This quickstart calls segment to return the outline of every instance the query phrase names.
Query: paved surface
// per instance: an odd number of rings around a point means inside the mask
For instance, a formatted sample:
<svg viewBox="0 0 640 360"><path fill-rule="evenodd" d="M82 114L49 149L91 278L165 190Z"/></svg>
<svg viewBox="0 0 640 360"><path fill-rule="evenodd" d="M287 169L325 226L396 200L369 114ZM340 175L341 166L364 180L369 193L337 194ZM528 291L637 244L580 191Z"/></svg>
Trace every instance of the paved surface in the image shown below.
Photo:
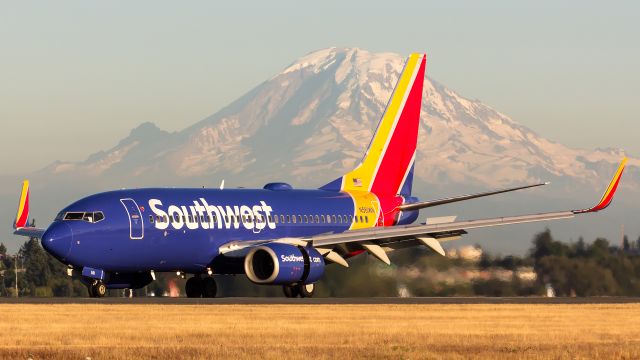
<svg viewBox="0 0 640 360"><path fill-rule="evenodd" d="M541 297L443 297L387 298L313 298L309 299L265 298L238 298L232 297L224 298L202 299L151 297L121 298L112 297L98 299L89 298L0 298L0 305L5 304L149 304L172 305L197 305L244 304L248 305L273 304L319 304L326 305L361 304L365 305L382 304L603 304L640 303L640 298L628 297L545 298Z"/></svg>

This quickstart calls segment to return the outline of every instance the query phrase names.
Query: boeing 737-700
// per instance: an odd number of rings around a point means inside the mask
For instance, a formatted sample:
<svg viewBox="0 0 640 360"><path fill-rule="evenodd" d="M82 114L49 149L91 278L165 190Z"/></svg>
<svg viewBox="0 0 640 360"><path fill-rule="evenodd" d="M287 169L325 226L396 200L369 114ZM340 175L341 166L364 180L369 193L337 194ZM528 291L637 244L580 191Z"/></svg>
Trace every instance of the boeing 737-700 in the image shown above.
<svg viewBox="0 0 640 360"><path fill-rule="evenodd" d="M384 263L390 264L388 253L401 248L425 246L444 256L441 242L458 239L472 229L511 224L562 219L599 211L610 204L621 177L626 159L621 164L599 203L587 209L461 221L445 218L415 224L421 209L497 194L544 185L540 183L462 196L423 201L413 196L412 189L426 62L426 54L412 54L408 59L364 156L355 169L317 189L295 189L285 182L268 183L261 189L148 188L108 191L83 198L62 209L46 230L29 226L29 181L24 181L14 226L14 234L39 238L45 250L68 266L68 274L80 277L93 297L103 297L109 288L138 289L152 282L157 272L177 272L188 275L185 292L188 297L215 297L217 290L215 276L227 274L244 274L255 284L282 286L287 297L311 297L328 264L348 267L350 258L366 252Z"/></svg>

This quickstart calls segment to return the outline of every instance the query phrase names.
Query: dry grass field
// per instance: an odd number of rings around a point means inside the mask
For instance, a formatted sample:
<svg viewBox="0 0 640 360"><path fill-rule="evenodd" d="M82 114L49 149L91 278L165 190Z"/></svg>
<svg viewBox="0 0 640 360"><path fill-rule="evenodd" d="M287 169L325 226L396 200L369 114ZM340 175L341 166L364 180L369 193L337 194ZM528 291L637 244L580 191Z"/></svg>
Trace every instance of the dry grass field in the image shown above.
<svg viewBox="0 0 640 360"><path fill-rule="evenodd" d="M640 359L640 304L572 305L251 305L136 305L64 304L60 305L2 304L0 308L0 357L15 359L134 359L143 358L166 359L182 358L195 359L239 358L244 359L321 358L340 359L381 358L404 359L476 358L501 358L570 359L595 358Z"/></svg>

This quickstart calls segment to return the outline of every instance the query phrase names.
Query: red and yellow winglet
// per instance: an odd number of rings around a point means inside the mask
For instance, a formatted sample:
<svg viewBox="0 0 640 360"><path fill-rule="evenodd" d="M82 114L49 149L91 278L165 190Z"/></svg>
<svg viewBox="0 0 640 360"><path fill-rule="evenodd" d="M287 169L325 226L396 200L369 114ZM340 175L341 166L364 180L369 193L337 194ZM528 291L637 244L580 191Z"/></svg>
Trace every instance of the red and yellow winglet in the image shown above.
<svg viewBox="0 0 640 360"><path fill-rule="evenodd" d="M606 208L611 204L619 183L627 161L626 156L622 161L609 185L606 190L598 204L590 208L586 209L578 210L574 210L573 213L577 214L581 213L596 212L602 210Z"/></svg>
<svg viewBox="0 0 640 360"><path fill-rule="evenodd" d="M14 224L14 228L17 229L27 226L29 213L29 181L24 179L17 213L16 218Z"/></svg>

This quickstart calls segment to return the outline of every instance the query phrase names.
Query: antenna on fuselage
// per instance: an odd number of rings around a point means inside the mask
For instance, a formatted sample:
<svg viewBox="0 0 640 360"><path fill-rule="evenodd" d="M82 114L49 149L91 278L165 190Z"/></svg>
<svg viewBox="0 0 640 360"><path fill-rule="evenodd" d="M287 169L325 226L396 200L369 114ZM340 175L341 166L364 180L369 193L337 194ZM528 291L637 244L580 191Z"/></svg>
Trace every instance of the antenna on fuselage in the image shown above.
<svg viewBox="0 0 640 360"><path fill-rule="evenodd" d="M220 190L223 190L224 189L225 181L224 179L223 179L220 185Z"/></svg>

